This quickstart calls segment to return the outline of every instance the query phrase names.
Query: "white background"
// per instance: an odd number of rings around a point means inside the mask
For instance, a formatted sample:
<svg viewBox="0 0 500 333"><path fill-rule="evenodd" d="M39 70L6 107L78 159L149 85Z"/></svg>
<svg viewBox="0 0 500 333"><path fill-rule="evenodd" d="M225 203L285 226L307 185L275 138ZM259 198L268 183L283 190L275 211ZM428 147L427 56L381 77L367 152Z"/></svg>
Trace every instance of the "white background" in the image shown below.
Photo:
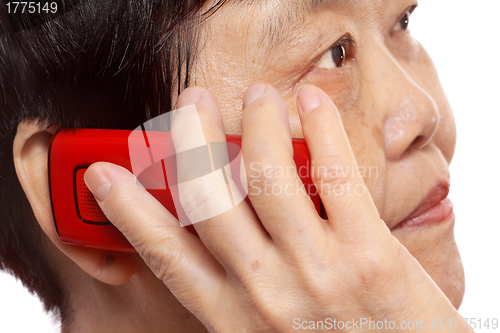
<svg viewBox="0 0 500 333"><path fill-rule="evenodd" d="M488 318L500 318L500 271L499 267L500 241L500 196L497 191L500 187L500 151L498 146L500 134L500 104L498 100L500 93L500 29L497 25L500 8L500 0L422 0L411 22L411 32L426 48L436 64L444 87L455 113L458 132L457 150L451 167L452 187L450 196L454 204L457 218L456 231L457 242L462 256L466 274L466 294L460 311L463 317ZM0 332L56 332L58 325L52 323L51 317L44 314L40 302L23 288L20 283L4 273L0 273ZM494 332L483 329L475 332Z"/></svg>

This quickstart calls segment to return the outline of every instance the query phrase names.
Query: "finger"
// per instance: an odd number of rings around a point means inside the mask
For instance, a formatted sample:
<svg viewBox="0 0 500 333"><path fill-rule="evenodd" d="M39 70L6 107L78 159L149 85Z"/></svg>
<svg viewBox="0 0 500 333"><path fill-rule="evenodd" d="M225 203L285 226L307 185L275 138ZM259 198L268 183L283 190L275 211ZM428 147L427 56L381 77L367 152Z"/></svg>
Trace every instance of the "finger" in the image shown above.
<svg viewBox="0 0 500 333"><path fill-rule="evenodd" d="M313 223L320 220L312 201L306 192L297 172L293 157L293 149L287 109L280 95L272 86L260 84L249 88L244 96L244 109L242 119L242 149L245 159L247 174L249 197L261 221L274 240L284 245L297 246L298 242L304 245L303 238L314 239L320 231L320 223Z"/></svg>
<svg viewBox="0 0 500 333"><path fill-rule="evenodd" d="M311 156L311 176L318 190L331 224L337 229L361 232L371 225L366 221L372 221L377 227L386 226L380 221L378 212L370 194L358 169L356 161L338 111L332 100L319 88L312 86L305 86L299 92L297 103L304 136Z"/></svg>
<svg viewBox="0 0 500 333"><path fill-rule="evenodd" d="M193 87L185 90L178 99L179 113L172 124L172 138L176 152L178 173L182 173L181 177L187 181L179 182L179 194L183 209L206 246L222 264L225 268L238 271L240 267L244 270L251 266L256 259L263 256L269 249L269 240L267 235L249 206L244 200L246 193L241 193L235 184L237 179L233 180L232 176L239 176L240 172L231 172L230 161L224 128L219 108L215 100L208 90L198 87ZM197 149L192 158L186 158L178 152ZM189 114L183 109L194 103L196 112ZM228 147L235 148L239 151L239 146ZM202 148L193 148L201 144ZM196 174L195 178L188 174ZM201 168L206 171L200 172Z"/></svg>
<svg viewBox="0 0 500 333"><path fill-rule="evenodd" d="M181 227L173 215L143 188L137 186L135 177L127 170L121 167L108 163L100 163L90 165L84 176L86 184L93 193L99 205L106 216L124 235L154 273L172 292L183 304L195 306L201 304L211 307L210 300L215 298L215 292L222 288L221 280L224 275L222 268L211 254L204 247L201 241L186 229Z"/></svg>

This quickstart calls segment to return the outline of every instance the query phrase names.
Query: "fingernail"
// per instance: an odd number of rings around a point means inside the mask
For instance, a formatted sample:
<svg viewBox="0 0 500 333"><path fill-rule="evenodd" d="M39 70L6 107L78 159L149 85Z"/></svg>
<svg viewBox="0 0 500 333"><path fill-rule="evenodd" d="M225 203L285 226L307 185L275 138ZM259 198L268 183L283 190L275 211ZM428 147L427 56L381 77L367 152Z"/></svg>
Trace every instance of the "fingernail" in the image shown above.
<svg viewBox="0 0 500 333"><path fill-rule="evenodd" d="M298 95L298 101L299 99L298 107L299 111L303 113L307 113L316 108L320 105L320 98L318 88L311 86L306 86L301 88Z"/></svg>
<svg viewBox="0 0 500 333"><path fill-rule="evenodd" d="M267 87L265 84L260 83L258 84L253 85L249 88L248 88L244 94L243 99L243 107L245 107L264 95L265 92Z"/></svg>
<svg viewBox="0 0 500 333"><path fill-rule="evenodd" d="M101 201L105 199L108 194L110 190L110 181L100 166L95 165L88 168L84 175L84 179L86 184L90 190L94 195L96 199Z"/></svg>
<svg viewBox="0 0 500 333"><path fill-rule="evenodd" d="M178 102L178 106L179 108L190 105L193 105L199 102L203 94L204 90L203 88L197 87L191 87L184 90L179 97Z"/></svg>

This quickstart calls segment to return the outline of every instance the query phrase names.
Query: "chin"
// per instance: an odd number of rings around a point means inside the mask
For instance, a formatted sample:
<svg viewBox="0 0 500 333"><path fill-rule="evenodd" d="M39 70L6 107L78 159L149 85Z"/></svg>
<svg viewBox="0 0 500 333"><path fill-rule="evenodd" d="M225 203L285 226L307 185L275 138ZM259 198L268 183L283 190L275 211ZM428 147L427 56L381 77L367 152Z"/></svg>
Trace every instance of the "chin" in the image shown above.
<svg viewBox="0 0 500 333"><path fill-rule="evenodd" d="M393 235L398 239L419 262L426 271L440 288L457 310L463 299L465 287L463 266L454 236L454 223L455 219L453 215L450 218L437 224L412 227L406 227L392 230Z"/></svg>

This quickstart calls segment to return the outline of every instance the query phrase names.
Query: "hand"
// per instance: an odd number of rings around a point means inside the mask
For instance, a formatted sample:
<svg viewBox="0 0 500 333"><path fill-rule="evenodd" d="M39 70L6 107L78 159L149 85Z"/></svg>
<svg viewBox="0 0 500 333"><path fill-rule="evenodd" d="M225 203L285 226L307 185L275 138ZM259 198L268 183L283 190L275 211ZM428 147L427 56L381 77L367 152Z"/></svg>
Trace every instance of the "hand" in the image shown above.
<svg viewBox="0 0 500 333"><path fill-rule="evenodd" d="M287 332L296 327L295 318L305 321L324 321L327 317L345 321L364 318L374 321L394 321L398 326L401 321L425 320L430 331L431 318L453 318L459 316L446 297L418 263L390 232L380 217L363 179L352 172L336 173L331 170L350 170L357 165L337 109L329 97L321 90L310 85L301 89L297 104L304 134L315 170L312 176L328 216L326 220L318 215L297 174L288 172L278 177L268 170L293 170L291 136L287 110L277 91L269 85L254 85L245 94L242 121L242 149L249 187L249 198L253 208L245 201L227 212L194 225L199 238L179 226L179 222L145 190L137 186L133 175L123 168L107 163L95 163L85 173L85 179L107 217L127 238L158 278L162 280L180 302L195 315L211 332ZM184 91L178 99L178 107L196 104L206 140L212 142L225 141L223 122L217 104L207 89L194 87ZM215 185L208 182L201 186L184 188L183 206L187 211L218 204L217 197L208 195ZM172 134L176 150L190 139L188 133L174 122ZM274 195L264 188L270 184L289 189L293 195Z"/></svg>

